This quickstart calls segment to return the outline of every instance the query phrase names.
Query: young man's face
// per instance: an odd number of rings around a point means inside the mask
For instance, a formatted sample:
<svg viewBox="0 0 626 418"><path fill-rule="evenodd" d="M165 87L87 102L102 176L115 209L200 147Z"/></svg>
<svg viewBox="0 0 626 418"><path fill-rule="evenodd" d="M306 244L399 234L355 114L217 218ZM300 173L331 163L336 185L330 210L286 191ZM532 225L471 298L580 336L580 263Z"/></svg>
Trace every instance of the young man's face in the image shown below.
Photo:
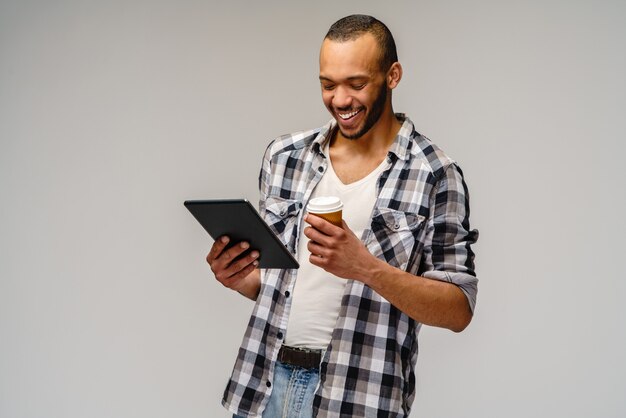
<svg viewBox="0 0 626 418"><path fill-rule="evenodd" d="M367 33L354 40L343 42L332 41L325 39L322 45L320 55L320 80L324 104L336 120L343 136L349 139L357 139L369 132L372 127L376 125L387 105L387 88L385 74L380 68L379 59L379 45L371 34Z"/></svg>

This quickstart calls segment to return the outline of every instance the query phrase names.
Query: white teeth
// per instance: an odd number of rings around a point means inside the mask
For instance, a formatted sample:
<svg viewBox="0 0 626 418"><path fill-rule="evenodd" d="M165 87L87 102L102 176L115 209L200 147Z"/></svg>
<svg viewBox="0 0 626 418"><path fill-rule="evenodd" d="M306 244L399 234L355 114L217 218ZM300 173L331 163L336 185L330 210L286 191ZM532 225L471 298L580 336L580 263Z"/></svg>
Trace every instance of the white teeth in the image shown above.
<svg viewBox="0 0 626 418"><path fill-rule="evenodd" d="M344 120L348 119L352 117L358 113L359 113L359 110L357 110L350 113L344 114L338 114L340 118L342 118Z"/></svg>

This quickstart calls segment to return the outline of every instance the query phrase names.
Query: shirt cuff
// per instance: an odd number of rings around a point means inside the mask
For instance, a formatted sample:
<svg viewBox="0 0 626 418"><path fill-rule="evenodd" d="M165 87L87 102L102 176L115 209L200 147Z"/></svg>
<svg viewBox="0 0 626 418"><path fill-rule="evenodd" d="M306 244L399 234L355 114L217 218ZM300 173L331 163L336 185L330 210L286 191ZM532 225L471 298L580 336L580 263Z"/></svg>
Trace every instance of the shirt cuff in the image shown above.
<svg viewBox="0 0 626 418"><path fill-rule="evenodd" d="M476 305L477 289L478 280L476 277L466 273L458 272L451 272L445 271L433 270L424 272L420 275L426 278L452 283L458 286L463 292L467 298L472 314L474 313L475 303Z"/></svg>

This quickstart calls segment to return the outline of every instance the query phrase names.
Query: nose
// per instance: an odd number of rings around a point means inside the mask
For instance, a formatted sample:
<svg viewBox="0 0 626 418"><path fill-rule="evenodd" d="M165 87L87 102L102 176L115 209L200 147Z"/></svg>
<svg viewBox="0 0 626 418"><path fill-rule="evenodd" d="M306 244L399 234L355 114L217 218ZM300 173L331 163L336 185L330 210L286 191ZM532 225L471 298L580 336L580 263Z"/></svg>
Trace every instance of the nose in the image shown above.
<svg viewBox="0 0 626 418"><path fill-rule="evenodd" d="M352 98L348 91L342 86L338 86L335 90L335 93L333 97L332 103L334 107L342 109L343 108L347 108L351 107L352 102Z"/></svg>

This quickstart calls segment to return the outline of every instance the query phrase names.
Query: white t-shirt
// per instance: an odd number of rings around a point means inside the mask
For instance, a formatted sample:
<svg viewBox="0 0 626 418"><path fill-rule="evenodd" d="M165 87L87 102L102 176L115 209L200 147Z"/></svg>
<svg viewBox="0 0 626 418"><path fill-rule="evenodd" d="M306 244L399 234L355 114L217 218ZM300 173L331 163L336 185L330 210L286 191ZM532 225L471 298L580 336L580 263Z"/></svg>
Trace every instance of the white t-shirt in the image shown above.
<svg viewBox="0 0 626 418"><path fill-rule="evenodd" d="M333 275L309 262L310 253L307 248L309 240L301 231L297 252L299 267L293 292L293 299L284 343L289 346L316 349L327 349L339 313L346 280ZM364 230L370 226L371 215L377 196L377 182L380 175L389 165L387 159L365 177L348 185L341 183L334 170L328 157L328 168L313 192L311 198L322 196L338 196L344 204L342 215L347 224L358 237L362 236ZM323 152L329 156L328 144ZM303 227L309 226L304 221Z"/></svg>

